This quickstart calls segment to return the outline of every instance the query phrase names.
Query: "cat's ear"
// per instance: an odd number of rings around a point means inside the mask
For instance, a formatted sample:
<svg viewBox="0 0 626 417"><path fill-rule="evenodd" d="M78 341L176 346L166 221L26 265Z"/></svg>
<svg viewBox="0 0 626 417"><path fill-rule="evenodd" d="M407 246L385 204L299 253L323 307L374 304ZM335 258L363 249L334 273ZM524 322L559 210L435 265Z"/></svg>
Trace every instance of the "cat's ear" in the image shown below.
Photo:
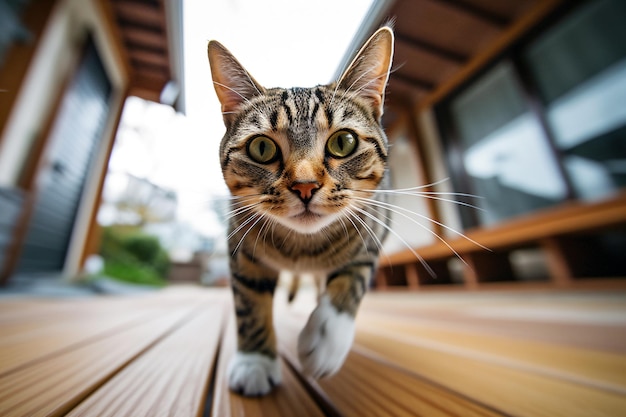
<svg viewBox="0 0 626 417"><path fill-rule="evenodd" d="M218 42L213 40L208 43L208 55L214 87L221 105L225 124L228 127L235 118L235 113L239 110L240 106L254 97L263 93L264 89L245 69L231 53L222 45Z"/></svg>
<svg viewBox="0 0 626 417"><path fill-rule="evenodd" d="M393 32L390 27L385 26L377 30L369 39L359 51L347 69L338 80L338 87L348 92L352 92L370 102L374 111L374 115L378 120L382 116L385 90L392 62L394 38Z"/></svg>

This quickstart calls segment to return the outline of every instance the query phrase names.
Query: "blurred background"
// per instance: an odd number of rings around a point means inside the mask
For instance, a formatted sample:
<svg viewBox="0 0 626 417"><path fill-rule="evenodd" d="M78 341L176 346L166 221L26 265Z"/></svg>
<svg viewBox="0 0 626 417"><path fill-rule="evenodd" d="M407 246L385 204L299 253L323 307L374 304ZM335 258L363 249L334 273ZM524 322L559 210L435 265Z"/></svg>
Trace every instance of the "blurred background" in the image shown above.
<svg viewBox="0 0 626 417"><path fill-rule="evenodd" d="M207 41L215 38L228 47L261 84L270 87L312 86L334 81L370 34L386 21L395 21L396 47L383 122L391 144L390 166L397 207L374 286L417 289L438 286L449 288L623 288L626 281L626 30L626 3L620 0L358 0L348 1L58 0L0 0L0 281L7 286L56 282L92 282L102 277L132 284L162 286L171 281L223 285L228 279L225 229L228 195L219 167L218 146L224 130L206 56Z"/></svg>

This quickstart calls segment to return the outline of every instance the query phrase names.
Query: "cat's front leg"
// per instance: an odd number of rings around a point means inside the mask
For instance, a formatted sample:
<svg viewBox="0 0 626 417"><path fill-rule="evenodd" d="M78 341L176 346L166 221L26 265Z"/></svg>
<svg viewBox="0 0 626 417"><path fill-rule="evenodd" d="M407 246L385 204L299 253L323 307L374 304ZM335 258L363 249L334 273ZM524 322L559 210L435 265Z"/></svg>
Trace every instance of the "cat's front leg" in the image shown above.
<svg viewBox="0 0 626 417"><path fill-rule="evenodd" d="M234 296L238 335L238 349L236 354L230 362L228 371L229 387L234 391L247 396L257 396L264 395L270 392L272 388L281 383L281 370L276 348L276 339L273 324L272 315L273 295L278 278L277 273L259 265L253 260L241 256L233 270L232 287Z"/></svg>
<svg viewBox="0 0 626 417"><path fill-rule="evenodd" d="M353 343L355 326L354 321L357 310L361 300L366 291L374 266L368 262L349 265L330 275L327 280L326 290L319 299L319 303L300 334L298 342L298 354L304 373L313 377L318 378L335 374L341 367Z"/></svg>

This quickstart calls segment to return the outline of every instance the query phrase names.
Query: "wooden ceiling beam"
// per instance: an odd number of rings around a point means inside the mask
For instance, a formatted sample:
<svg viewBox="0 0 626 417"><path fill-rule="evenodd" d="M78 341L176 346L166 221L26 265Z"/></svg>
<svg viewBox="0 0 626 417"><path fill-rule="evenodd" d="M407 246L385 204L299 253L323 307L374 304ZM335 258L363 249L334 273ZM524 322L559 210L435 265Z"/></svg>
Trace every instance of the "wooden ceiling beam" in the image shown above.
<svg viewBox="0 0 626 417"><path fill-rule="evenodd" d="M166 55L162 53L157 53L144 50L129 50L129 54L131 58L131 61L136 61L140 63L146 63L161 66L167 68L169 67L169 62Z"/></svg>
<svg viewBox="0 0 626 417"><path fill-rule="evenodd" d="M470 3L464 0L434 0L441 4L458 10L462 12L500 29L503 29L510 24L510 20L490 10L485 9Z"/></svg>
<svg viewBox="0 0 626 417"><path fill-rule="evenodd" d="M165 36L164 26L155 21L150 22L146 21L137 21L125 18L118 15L117 22L123 32L129 29L138 29L149 32L153 32L161 36Z"/></svg>
<svg viewBox="0 0 626 417"><path fill-rule="evenodd" d="M439 46L433 44L424 40L411 37L401 33L395 32L395 38L396 42L404 43L414 48L420 49L425 52L436 55L441 58L456 64L464 64L470 57L464 54Z"/></svg>
<svg viewBox="0 0 626 417"><path fill-rule="evenodd" d="M410 75L404 74L397 72L395 72L390 75L391 78L411 85L421 90L432 91L436 86L434 82L427 81Z"/></svg>
<svg viewBox="0 0 626 417"><path fill-rule="evenodd" d="M157 65L144 62L134 61L135 72L135 76L140 77L149 77L162 79L169 80L170 75L169 68L162 65Z"/></svg>
<svg viewBox="0 0 626 417"><path fill-rule="evenodd" d="M144 24L151 26L156 25L161 27L165 26L164 16L160 9L145 3L140 3L126 1L122 2L115 2L114 7L118 16L122 19Z"/></svg>
<svg viewBox="0 0 626 417"><path fill-rule="evenodd" d="M147 31L140 28L129 27L124 29L124 37L128 42L136 44L143 45L154 48L167 48L167 44L165 39L163 35L152 30Z"/></svg>
<svg viewBox="0 0 626 417"><path fill-rule="evenodd" d="M559 7L566 3L566 0L543 0L538 2L523 15L519 18L486 48L482 49L480 53L476 55L459 71L452 77L445 82L438 85L437 88L421 101L418 106L420 110L428 109L447 96L466 81L507 49Z"/></svg>
<svg viewBox="0 0 626 417"><path fill-rule="evenodd" d="M137 52L140 51L152 53L162 55L167 55L167 49L161 46L153 46L137 43L133 41L126 40L125 44L128 50L130 55L132 55Z"/></svg>
<svg viewBox="0 0 626 417"><path fill-rule="evenodd" d="M167 77L155 71L151 71L147 72L142 70L143 71L136 71L130 86L131 94L151 101L160 102L160 95L165 85L168 81Z"/></svg>

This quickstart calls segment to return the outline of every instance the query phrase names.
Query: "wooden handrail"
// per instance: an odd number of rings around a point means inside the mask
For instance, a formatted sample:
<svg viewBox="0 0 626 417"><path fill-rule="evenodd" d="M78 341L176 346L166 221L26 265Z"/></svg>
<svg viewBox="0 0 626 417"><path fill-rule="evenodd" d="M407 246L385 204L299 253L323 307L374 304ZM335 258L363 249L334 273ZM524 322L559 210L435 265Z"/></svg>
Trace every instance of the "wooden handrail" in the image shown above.
<svg viewBox="0 0 626 417"><path fill-rule="evenodd" d="M622 192L612 198L598 202L572 202L513 220L504 224L482 229L475 229L465 233L467 238L457 237L445 240L453 249L460 253L476 252L485 250L471 241L472 240L491 249L504 249L518 245L556 236L574 234L580 232L606 228L626 222L626 192ZM429 245L413 249L425 259L435 259L455 256L448 246L440 241ZM417 261L413 250L407 249L399 252L380 257L380 266L401 265Z"/></svg>

